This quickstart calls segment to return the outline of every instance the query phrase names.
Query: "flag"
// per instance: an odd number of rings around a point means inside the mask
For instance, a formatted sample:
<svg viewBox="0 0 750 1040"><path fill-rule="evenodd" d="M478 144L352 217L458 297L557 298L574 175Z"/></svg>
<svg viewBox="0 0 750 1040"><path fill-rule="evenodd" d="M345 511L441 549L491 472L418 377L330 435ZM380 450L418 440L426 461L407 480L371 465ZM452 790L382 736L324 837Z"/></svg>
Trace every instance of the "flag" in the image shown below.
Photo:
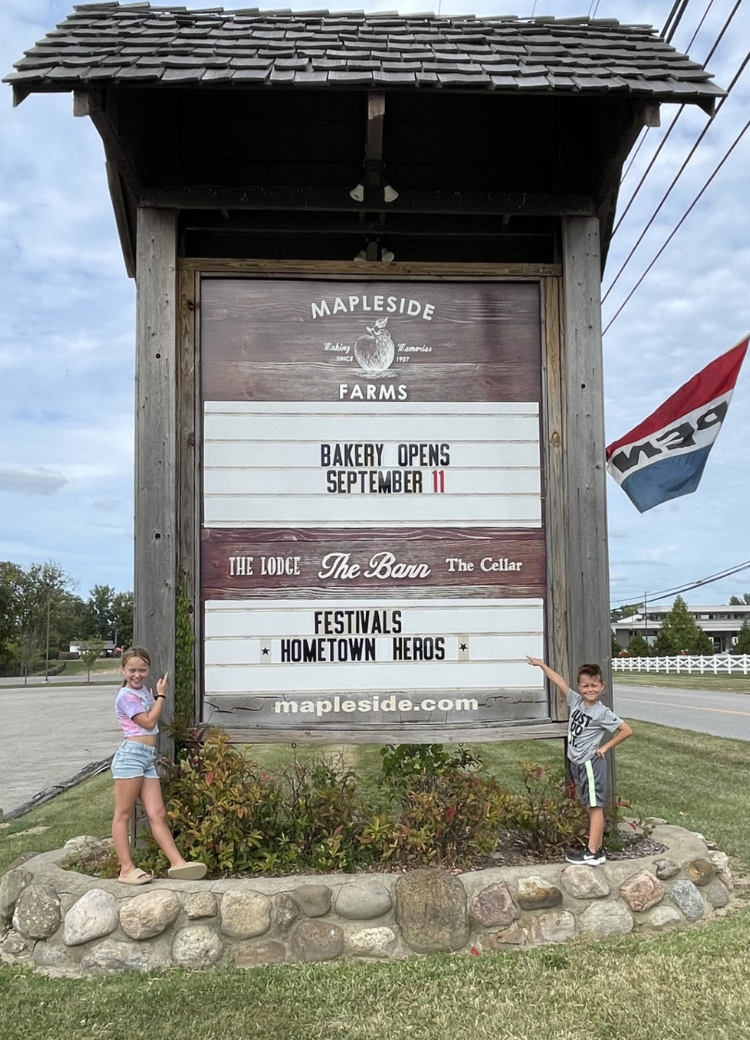
<svg viewBox="0 0 750 1040"><path fill-rule="evenodd" d="M712 362L681 387L641 423L606 448L607 469L639 511L643 512L663 502L695 491L700 481L708 455L725 418L739 372L748 348L749 336L729 351Z"/></svg>

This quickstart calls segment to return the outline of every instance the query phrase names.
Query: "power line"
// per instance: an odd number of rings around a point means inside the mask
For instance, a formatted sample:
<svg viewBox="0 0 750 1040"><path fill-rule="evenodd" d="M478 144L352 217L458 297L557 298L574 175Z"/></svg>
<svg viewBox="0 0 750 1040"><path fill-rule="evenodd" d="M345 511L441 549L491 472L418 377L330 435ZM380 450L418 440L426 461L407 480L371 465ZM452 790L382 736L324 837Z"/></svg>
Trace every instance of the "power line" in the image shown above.
<svg viewBox="0 0 750 1040"><path fill-rule="evenodd" d="M671 42L672 39L688 6L689 0L682 0L681 6L669 28L668 34L665 36L666 42Z"/></svg>
<svg viewBox="0 0 750 1040"><path fill-rule="evenodd" d="M713 5L714 0L710 0L699 23L685 49L685 53L689 53L691 47L704 23L705 20Z"/></svg>
<svg viewBox="0 0 750 1040"><path fill-rule="evenodd" d="M612 238L617 233L639 192L686 106L682 104L678 110L636 187L619 217L612 231ZM707 65L718 47L742 1L736 0L735 4L702 64ZM674 181L662 201L620 269L606 292L609 293L627 265L674 185ZM711 124L712 120L707 123L693 147L680 171L679 176L703 138ZM747 62L747 57L727 90L727 95L719 101L713 119L717 116L720 108ZM702 19L686 49L688 52L714 0L710 0ZM629 171L636 154L645 140L645 133L626 171Z"/></svg>
<svg viewBox="0 0 750 1040"><path fill-rule="evenodd" d="M750 120L748 120L699 192L642 274L603 331L602 336L607 332L637 290L696 205L721 169L750 126Z"/></svg>
<svg viewBox="0 0 750 1040"><path fill-rule="evenodd" d="M642 231L602 298L602 303L606 300L657 217L672 191L712 124L712 119L705 126L691 148L687 156ZM750 52L748 52L728 87L726 96L721 99L717 107L714 119L750 60ZM637 187L636 194L653 164L653 160ZM665 142L680 113L677 116L661 144ZM613 230L613 236L622 221L622 217ZM634 197L635 193L628 204L628 209ZM660 149L655 154L655 159Z"/></svg>
<svg viewBox="0 0 750 1040"><path fill-rule="evenodd" d="M731 576L744 570L750 569L750 560L735 566L734 566L716 574L670 589L659 592L649 593L644 593L649 602L653 602L697 588ZM610 608L612 609L633 605L625 602L624 602L617 607Z"/></svg>

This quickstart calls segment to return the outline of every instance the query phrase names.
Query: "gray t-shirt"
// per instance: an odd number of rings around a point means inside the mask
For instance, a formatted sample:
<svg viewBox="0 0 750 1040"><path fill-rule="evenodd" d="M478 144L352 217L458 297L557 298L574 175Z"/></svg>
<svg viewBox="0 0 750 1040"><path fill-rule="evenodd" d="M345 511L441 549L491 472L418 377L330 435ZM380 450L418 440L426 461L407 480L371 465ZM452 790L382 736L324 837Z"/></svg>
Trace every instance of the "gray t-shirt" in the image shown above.
<svg viewBox="0 0 750 1040"><path fill-rule="evenodd" d="M593 758L605 732L614 733L624 721L599 700L591 708L586 708L584 700L578 692L568 689L567 700L570 711L568 730L568 758L574 762L584 762Z"/></svg>

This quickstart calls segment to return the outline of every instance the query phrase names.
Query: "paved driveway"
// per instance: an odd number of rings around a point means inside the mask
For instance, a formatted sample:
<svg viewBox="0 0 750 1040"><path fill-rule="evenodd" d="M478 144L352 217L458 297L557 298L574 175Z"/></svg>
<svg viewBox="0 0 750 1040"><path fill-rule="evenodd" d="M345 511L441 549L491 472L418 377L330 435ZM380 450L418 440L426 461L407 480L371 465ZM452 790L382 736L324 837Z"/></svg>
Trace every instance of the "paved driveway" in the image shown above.
<svg viewBox="0 0 750 1040"><path fill-rule="evenodd" d="M47 787L64 782L90 763L103 759L114 752L121 741L121 730L114 714L114 699L119 686L118 677L113 675L111 685L50 685L43 687L3 686L0 690L0 808L7 812L25 802Z"/></svg>

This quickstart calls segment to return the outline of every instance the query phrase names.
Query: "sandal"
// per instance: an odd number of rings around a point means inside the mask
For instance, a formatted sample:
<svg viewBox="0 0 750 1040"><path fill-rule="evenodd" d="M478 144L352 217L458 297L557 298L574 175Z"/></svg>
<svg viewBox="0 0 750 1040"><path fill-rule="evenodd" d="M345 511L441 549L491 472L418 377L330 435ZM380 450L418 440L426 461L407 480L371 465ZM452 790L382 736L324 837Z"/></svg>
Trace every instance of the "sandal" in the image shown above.
<svg viewBox="0 0 750 1040"><path fill-rule="evenodd" d="M192 880L199 880L203 878L207 872L207 868L204 863L194 862L175 867L170 867L167 872L169 879Z"/></svg>
<svg viewBox="0 0 750 1040"><path fill-rule="evenodd" d="M139 886L149 883L152 879L152 875L138 868L134 868L123 876L118 876L117 880L124 884Z"/></svg>

